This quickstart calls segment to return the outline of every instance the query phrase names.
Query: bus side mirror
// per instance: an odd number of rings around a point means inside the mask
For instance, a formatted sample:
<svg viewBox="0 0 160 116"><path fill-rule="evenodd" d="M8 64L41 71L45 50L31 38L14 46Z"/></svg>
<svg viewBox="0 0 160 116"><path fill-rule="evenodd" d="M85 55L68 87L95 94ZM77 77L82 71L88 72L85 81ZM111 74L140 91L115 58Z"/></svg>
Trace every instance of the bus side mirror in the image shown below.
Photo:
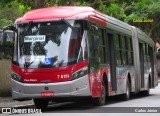
<svg viewBox="0 0 160 116"><path fill-rule="evenodd" d="M92 53L93 51L93 56L97 56L96 55L98 51L99 39L99 37L95 35L92 35L92 41L91 39L92 42L92 46L93 50Z"/></svg>
<svg viewBox="0 0 160 116"><path fill-rule="evenodd" d="M92 25L89 27L93 30L98 31L98 27L94 25Z"/></svg>
<svg viewBox="0 0 160 116"><path fill-rule="evenodd" d="M94 31L94 35L92 37L92 41L94 49L97 50L98 48L99 40L99 36L97 35L98 27L94 25L91 25L90 28Z"/></svg>

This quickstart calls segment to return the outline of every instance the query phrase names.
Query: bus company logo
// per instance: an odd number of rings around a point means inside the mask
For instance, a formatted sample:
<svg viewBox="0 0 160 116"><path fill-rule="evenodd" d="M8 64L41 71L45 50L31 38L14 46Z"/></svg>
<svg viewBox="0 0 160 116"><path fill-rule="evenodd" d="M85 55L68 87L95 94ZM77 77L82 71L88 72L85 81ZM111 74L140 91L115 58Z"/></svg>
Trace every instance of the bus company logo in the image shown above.
<svg viewBox="0 0 160 116"><path fill-rule="evenodd" d="M2 108L2 114L7 114L11 113L11 108Z"/></svg>
<svg viewBox="0 0 160 116"><path fill-rule="evenodd" d="M23 109L9 108L2 108L2 114L25 114L38 113L42 113L41 110L42 109Z"/></svg>

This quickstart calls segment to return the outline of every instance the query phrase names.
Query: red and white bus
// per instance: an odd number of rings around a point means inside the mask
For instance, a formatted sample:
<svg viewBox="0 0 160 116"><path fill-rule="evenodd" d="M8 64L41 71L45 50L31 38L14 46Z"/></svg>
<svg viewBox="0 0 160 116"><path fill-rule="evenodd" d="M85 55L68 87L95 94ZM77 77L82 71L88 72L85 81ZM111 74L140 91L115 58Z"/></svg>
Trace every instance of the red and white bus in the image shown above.
<svg viewBox="0 0 160 116"><path fill-rule="evenodd" d="M4 30L14 30L14 46L12 62L12 72L11 76L12 94L13 99L19 100L28 99L33 99L36 107L39 108L46 108L50 100L56 101L57 100L62 100L65 98L75 99L76 98L89 97L98 105L104 105L106 101L106 96L122 95L124 100L128 100L132 92L133 93L137 93L142 92L148 96L150 88L153 88L158 85L158 81L156 69L156 62L154 42L144 33L140 30L121 21L101 13L90 7L72 6L60 6L56 7L45 8L29 11L23 16L17 19L14 26L10 26L4 27Z"/></svg>

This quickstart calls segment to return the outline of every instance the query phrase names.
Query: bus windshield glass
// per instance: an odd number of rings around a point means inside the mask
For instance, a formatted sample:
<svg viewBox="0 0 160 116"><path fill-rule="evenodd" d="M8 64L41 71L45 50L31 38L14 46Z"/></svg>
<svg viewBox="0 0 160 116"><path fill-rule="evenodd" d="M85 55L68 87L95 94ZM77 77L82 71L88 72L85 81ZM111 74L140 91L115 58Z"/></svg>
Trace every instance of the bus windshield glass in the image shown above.
<svg viewBox="0 0 160 116"><path fill-rule="evenodd" d="M79 52L83 52L81 49L81 45L83 33L84 32L82 24L83 24L81 20L67 20L66 24L65 21L61 21L43 22L32 22L20 24L17 25L18 31L18 44L19 46L17 50L18 52L18 63L20 67L25 68L42 68L59 67L64 66L71 65L77 62L79 57L81 53Z"/></svg>

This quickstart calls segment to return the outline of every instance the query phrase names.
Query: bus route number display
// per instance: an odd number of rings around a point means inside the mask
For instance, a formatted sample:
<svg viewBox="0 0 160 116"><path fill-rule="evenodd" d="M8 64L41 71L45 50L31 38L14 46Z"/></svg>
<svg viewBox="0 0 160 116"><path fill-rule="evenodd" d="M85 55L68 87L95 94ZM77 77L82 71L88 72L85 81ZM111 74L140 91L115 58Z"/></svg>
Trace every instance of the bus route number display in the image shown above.
<svg viewBox="0 0 160 116"><path fill-rule="evenodd" d="M46 38L46 36L44 35L35 35L31 36L25 36L24 38L24 42L44 42Z"/></svg>

